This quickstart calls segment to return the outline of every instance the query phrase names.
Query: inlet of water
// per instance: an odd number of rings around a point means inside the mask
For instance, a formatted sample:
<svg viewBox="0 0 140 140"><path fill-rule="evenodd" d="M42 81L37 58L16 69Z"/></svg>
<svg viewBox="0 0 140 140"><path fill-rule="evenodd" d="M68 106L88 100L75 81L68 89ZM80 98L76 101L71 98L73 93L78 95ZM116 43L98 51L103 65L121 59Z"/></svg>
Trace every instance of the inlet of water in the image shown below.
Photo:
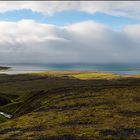
<svg viewBox="0 0 140 140"><path fill-rule="evenodd" d="M12 115L2 112L0 112L0 115L3 115L4 117L9 119L12 118Z"/></svg>

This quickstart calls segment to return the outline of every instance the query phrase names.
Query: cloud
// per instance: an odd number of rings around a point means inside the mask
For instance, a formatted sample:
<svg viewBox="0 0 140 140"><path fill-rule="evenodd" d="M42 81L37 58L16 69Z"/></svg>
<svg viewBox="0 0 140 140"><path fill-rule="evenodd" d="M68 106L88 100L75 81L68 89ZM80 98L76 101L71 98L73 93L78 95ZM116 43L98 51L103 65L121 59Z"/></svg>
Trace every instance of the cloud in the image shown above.
<svg viewBox="0 0 140 140"><path fill-rule="evenodd" d="M66 62L131 62L140 61L139 53L140 51L140 42L139 38L140 34L140 25L130 25L125 27L120 31L118 32L102 24L91 21L87 21L73 24L65 26L59 26L48 24L44 24L31 20L23 20L16 22L0 22L0 61L3 62L45 62L52 63L61 62L59 63Z"/></svg>
<svg viewBox="0 0 140 140"><path fill-rule="evenodd" d="M92 14L99 12L105 13L110 15L119 16L123 16L132 18L136 18L140 19L140 7L139 9L140 2L138 1L132 2L134 1L39 1L33 1L35 2L29 1L10 1L4 2L6 1L1 1L0 4L0 12L5 12L9 11L25 9L29 9L33 11L34 12L38 12L47 15L53 15L54 13L71 10L81 11L86 12Z"/></svg>

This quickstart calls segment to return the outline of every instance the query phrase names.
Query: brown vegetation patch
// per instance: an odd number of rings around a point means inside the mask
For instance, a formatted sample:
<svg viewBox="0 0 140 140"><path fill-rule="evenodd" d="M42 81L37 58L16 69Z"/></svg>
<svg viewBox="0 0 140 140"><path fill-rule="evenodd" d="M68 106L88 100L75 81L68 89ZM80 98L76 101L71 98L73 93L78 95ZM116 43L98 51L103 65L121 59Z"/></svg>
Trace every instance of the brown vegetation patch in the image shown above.
<svg viewBox="0 0 140 140"><path fill-rule="evenodd" d="M131 137L135 138L134 137L140 136L140 128L118 128L114 130L109 129L103 130L100 131L100 133L105 136L106 136L110 135L114 137L115 138L120 138L118 139L122 138L120 139L126 138L130 137L129 138Z"/></svg>

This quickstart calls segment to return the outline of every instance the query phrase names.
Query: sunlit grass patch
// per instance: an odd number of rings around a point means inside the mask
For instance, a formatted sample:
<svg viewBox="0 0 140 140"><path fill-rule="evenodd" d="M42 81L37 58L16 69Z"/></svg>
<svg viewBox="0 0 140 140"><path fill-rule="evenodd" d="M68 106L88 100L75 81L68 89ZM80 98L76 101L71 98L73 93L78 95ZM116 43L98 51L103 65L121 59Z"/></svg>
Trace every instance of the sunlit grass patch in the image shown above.
<svg viewBox="0 0 140 140"><path fill-rule="evenodd" d="M74 75L72 76L79 79L95 79L93 78L98 79L109 79L120 78L120 76L118 75L113 74L109 73L102 73L98 72L100 73L97 72L95 73L85 73L81 74L83 73Z"/></svg>

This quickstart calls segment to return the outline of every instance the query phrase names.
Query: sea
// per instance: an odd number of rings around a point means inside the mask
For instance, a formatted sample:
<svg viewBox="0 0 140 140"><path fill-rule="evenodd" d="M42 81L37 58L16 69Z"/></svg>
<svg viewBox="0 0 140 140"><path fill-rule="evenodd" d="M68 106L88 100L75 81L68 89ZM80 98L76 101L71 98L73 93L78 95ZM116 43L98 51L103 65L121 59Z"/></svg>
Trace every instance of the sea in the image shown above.
<svg viewBox="0 0 140 140"><path fill-rule="evenodd" d="M135 75L140 74L140 62L139 64L129 63L61 63L57 64L39 63L13 63L5 64L1 63L0 66L8 66L12 68L7 71L1 71L0 73L9 74L17 74L28 73L44 71L56 70L63 71L93 71L106 72L123 75Z"/></svg>

